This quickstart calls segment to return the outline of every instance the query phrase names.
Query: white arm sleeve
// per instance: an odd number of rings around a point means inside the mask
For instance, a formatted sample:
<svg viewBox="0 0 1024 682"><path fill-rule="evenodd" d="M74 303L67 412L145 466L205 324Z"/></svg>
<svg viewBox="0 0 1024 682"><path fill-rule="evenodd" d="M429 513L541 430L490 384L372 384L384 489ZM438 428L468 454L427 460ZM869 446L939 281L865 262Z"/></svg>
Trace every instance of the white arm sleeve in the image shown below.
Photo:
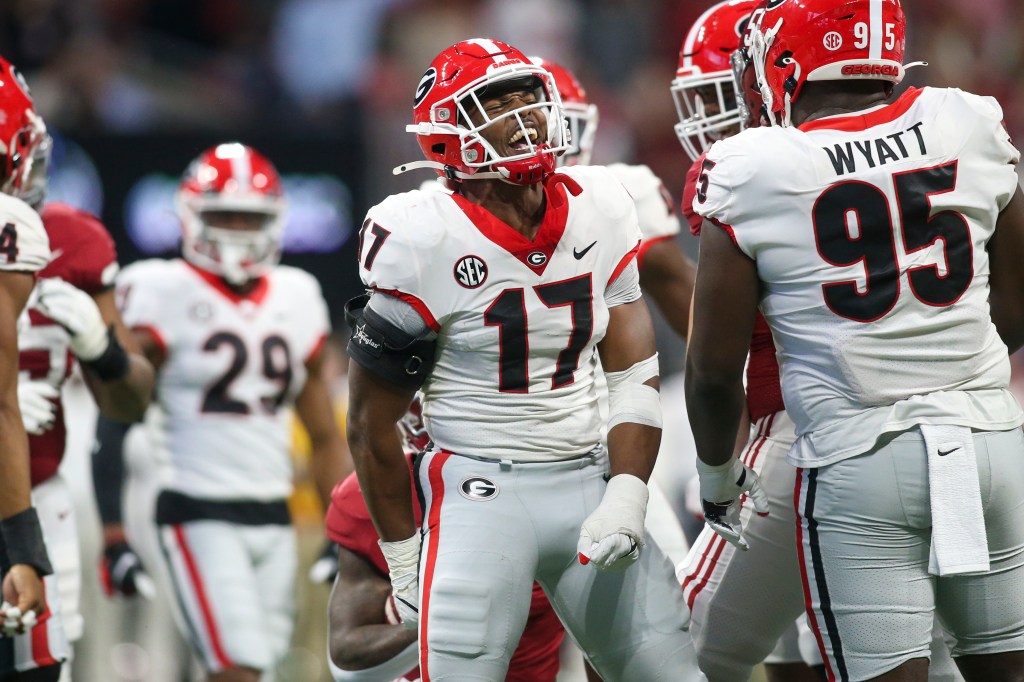
<svg viewBox="0 0 1024 682"><path fill-rule="evenodd" d="M606 304L609 308L639 300L642 295L640 285L638 268L635 259L628 264L614 281L609 284L605 290L604 296Z"/></svg>
<svg viewBox="0 0 1024 682"><path fill-rule="evenodd" d="M356 671L342 670L335 665L328 652L328 664L334 682L392 682L418 666L418 642L413 642L401 652L389 660L370 668Z"/></svg>
<svg viewBox="0 0 1024 682"><path fill-rule="evenodd" d="M398 329L408 334L411 339L432 338L436 337L436 333L432 331L417 310L410 304L398 298L386 294L374 293L365 307L373 310L378 316Z"/></svg>

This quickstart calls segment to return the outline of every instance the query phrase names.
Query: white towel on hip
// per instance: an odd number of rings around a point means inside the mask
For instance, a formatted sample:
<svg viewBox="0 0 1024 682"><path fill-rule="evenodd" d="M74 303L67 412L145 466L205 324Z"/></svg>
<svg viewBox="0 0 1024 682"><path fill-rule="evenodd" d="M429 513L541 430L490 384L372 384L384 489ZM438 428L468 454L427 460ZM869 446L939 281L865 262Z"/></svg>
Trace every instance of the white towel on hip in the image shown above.
<svg viewBox="0 0 1024 682"><path fill-rule="evenodd" d="M921 430L927 451L928 477L932 523L932 532L929 565L929 573L939 576L989 571L990 567L986 532L973 436L970 428L950 425L921 425Z"/></svg>

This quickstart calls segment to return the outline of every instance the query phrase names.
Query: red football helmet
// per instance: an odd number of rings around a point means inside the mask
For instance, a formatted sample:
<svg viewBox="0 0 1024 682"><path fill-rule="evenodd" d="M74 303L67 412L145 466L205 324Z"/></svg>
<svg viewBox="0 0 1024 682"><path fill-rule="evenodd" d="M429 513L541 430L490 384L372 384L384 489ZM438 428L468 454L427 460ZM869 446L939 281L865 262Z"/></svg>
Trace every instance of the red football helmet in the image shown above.
<svg viewBox="0 0 1024 682"><path fill-rule="evenodd" d="M35 150L46 138L46 128L42 118L35 113L28 87L20 73L12 64L0 57L0 151L3 155L2 177L0 181L0 191L21 198L28 187L28 180Z"/></svg>
<svg viewBox="0 0 1024 682"><path fill-rule="evenodd" d="M758 82L772 124L790 125L790 109L806 81L873 79L899 83L905 75L904 57L906 20L899 0L768 0L753 22L750 51Z"/></svg>
<svg viewBox="0 0 1024 682"><path fill-rule="evenodd" d="M405 164L395 169L395 174L416 168L433 167L450 180L498 178L514 184L532 184L540 181L555 168L555 158L568 150L568 133L560 99L551 74L533 63L517 49L497 40L473 39L449 47L436 57L419 82L414 98L413 123L406 131L415 133L427 160ZM485 111L481 101L491 96L513 90L531 90L536 101L513 109L491 119ZM484 129L505 118L515 118L519 128L508 145L509 153L502 155L481 134ZM546 130L537 131L523 115L535 110L542 112L546 119ZM474 124L471 114L482 115L482 123Z"/></svg>
<svg viewBox="0 0 1024 682"><path fill-rule="evenodd" d="M177 195L177 207L183 230L183 256L198 267L222 277L231 284L240 285L263 275L279 260L284 221L285 202L278 173L270 161L250 147L239 143L223 143L203 152L190 165L183 176ZM231 229L210 223L211 214L249 214L256 229Z"/></svg>
<svg viewBox="0 0 1024 682"><path fill-rule="evenodd" d="M560 64L534 56L529 60L548 71L552 75L561 100L569 131L569 147L567 152L559 158L559 165L588 165L591 159L599 116L597 106L589 101L585 90L573 74Z"/></svg>
<svg viewBox="0 0 1024 682"><path fill-rule="evenodd" d="M712 6L692 26L681 46L677 71L671 87L679 118L674 130L687 153L695 160L717 139L730 132L738 131L741 118L738 110L729 57L737 48L750 16L760 0L728 0Z"/></svg>

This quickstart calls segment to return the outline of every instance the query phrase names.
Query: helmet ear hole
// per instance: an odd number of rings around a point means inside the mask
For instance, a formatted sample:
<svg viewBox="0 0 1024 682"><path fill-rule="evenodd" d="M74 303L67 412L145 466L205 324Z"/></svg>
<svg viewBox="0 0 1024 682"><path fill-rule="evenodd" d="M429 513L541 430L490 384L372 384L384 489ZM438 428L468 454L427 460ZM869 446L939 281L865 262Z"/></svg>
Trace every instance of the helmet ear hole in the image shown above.
<svg viewBox="0 0 1024 682"><path fill-rule="evenodd" d="M442 142L433 145L431 148L432 153L440 155L444 155L446 150L446 144Z"/></svg>

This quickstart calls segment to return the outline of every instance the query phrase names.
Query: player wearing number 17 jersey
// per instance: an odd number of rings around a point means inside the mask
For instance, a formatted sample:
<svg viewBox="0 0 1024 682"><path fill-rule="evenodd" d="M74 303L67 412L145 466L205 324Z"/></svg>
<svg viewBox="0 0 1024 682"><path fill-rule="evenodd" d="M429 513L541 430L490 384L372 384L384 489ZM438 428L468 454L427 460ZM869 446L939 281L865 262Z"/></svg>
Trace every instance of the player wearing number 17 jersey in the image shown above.
<svg viewBox="0 0 1024 682"><path fill-rule="evenodd" d="M342 477L343 442L334 420L322 367L321 347L329 330L327 308L315 278L302 270L278 265L284 204L277 172L267 159L244 144L220 144L199 156L185 173L178 198L183 227L183 259L145 261L127 268L118 282L124 317L158 370L157 401L162 413L171 471L157 500L155 515L163 561L158 576L166 579L187 636L208 673L207 680L256 680L286 652L292 627L296 546L286 502L292 488L288 408L293 407L311 435L314 474L326 500L334 483Z"/></svg>
<svg viewBox="0 0 1024 682"><path fill-rule="evenodd" d="M474 39L450 47L435 58L417 87L412 126L428 160L405 166L435 168L448 179L452 193L414 191L392 196L370 210L362 232L360 274L372 293L361 311L352 307L349 438L367 505L380 534L398 612L406 625L418 624L421 679L503 679L529 612L533 582L538 581L564 624L604 680L687 680L693 663L692 645L685 632L684 608L669 562L643 531L649 477L660 436L656 359L649 316L640 295L634 260L640 239L634 204L621 184L605 169L579 167L555 171L555 157L567 149L562 105L550 74L512 47L495 40ZM395 427L419 384L431 446L417 459L415 476L423 507L422 531L414 524L407 463ZM610 401L608 448L604 449L594 377L597 352L608 377Z"/></svg>
<svg viewBox="0 0 1024 682"><path fill-rule="evenodd" d="M1024 603L1017 588L1024 577L1024 485L1022 411L1008 390L1009 364L993 318L1008 339L1018 339L1021 318L1019 260L1024 208L1014 169L1019 157L1001 124L1002 112L995 100L952 89L913 88L893 99L892 86L903 78L904 15L898 0L809 0L769 3L753 18L751 58L772 126L752 129L712 146L699 179L694 208L704 219L687 374L688 404L700 456L707 466L700 476L705 509L728 524L743 492L758 489L757 477L730 454L742 394L739 378L757 304L765 315L778 349L783 395L798 436L788 458L800 468L793 493L806 603L830 679L925 679L933 612L937 612L956 640L952 653L967 680L1017 680L1024 661Z"/></svg>

